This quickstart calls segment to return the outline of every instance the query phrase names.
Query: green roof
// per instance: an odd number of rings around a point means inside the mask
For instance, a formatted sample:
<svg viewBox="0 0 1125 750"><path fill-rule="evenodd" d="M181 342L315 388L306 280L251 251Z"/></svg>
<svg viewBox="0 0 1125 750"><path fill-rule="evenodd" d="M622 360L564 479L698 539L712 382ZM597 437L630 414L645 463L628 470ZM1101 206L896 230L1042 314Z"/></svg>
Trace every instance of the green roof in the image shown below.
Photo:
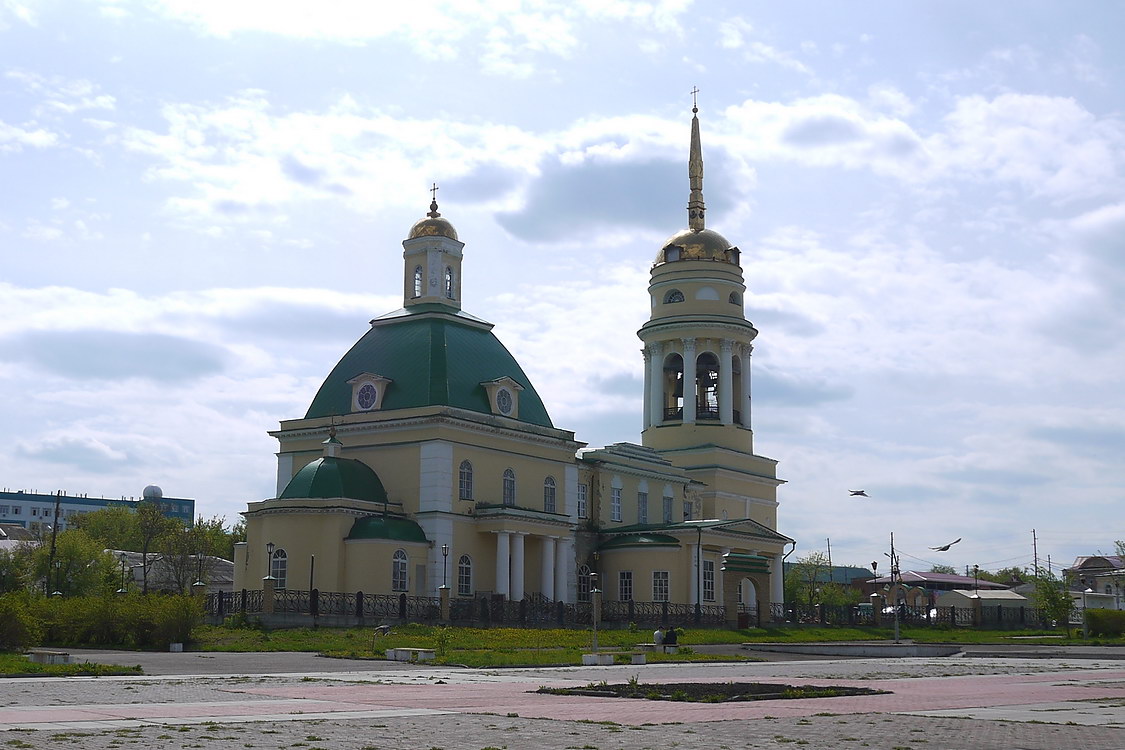
<svg viewBox="0 0 1125 750"><path fill-rule="evenodd" d="M400 517L372 515L357 519L346 539L382 539L411 542L420 542L424 543L428 541L422 528L414 521Z"/></svg>
<svg viewBox="0 0 1125 750"><path fill-rule="evenodd" d="M391 379L381 406L382 411L438 405L450 406L487 414L492 413L487 391L479 384L508 376L524 387L519 396L519 420L546 427L553 426L541 400L517 362L491 331L489 324L483 324L470 316L410 310L383 317L347 352L327 377L310 405L305 418L315 418L347 414L352 410L352 388L348 381L367 371Z"/></svg>
<svg viewBox="0 0 1125 750"><path fill-rule="evenodd" d="M599 550L603 551L613 549L635 547L680 547L679 540L669 535L648 533L650 534L633 534L617 536L600 545Z"/></svg>
<svg viewBox="0 0 1125 750"><path fill-rule="evenodd" d="M345 498L380 503L387 503L387 495L379 477L369 466L357 460L325 456L317 459L304 466L289 482L279 497L283 499L322 498Z"/></svg>
<svg viewBox="0 0 1125 750"><path fill-rule="evenodd" d="M769 573L769 560L763 556L738 553L729 553L723 556L722 570L736 572L748 572Z"/></svg>

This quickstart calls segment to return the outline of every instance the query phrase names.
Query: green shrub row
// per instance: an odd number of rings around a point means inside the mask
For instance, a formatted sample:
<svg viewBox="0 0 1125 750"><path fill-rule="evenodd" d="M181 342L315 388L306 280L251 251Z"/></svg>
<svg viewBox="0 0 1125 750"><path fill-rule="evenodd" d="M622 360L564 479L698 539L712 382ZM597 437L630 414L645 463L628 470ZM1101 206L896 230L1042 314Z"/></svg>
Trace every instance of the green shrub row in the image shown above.
<svg viewBox="0 0 1125 750"><path fill-rule="evenodd" d="M1125 611L1101 609L1086 609L1085 613L1090 634L1096 636L1120 636L1125 633Z"/></svg>
<svg viewBox="0 0 1125 750"><path fill-rule="evenodd" d="M60 598L34 597L22 592L0 595L0 650L16 650L43 644L66 646L107 646L164 649L169 643L191 641L193 630L202 622L202 607L199 598L188 596L145 595L64 597Z"/></svg>

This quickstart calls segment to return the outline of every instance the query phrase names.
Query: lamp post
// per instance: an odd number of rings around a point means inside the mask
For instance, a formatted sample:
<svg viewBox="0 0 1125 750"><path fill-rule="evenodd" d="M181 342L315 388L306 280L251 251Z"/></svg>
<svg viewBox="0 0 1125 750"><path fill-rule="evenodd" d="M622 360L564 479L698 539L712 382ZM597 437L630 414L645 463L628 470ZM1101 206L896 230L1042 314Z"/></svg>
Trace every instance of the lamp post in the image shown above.
<svg viewBox="0 0 1125 750"><path fill-rule="evenodd" d="M441 546L441 550L443 557L443 588L448 588L447 579L447 565L450 548L448 544L444 544Z"/></svg>
<svg viewBox="0 0 1125 750"><path fill-rule="evenodd" d="M1089 628L1088 628L1087 605L1087 595L1093 592L1092 588L1086 588L1083 592L1083 611L1082 615L1083 619L1083 638L1088 639Z"/></svg>
<svg viewBox="0 0 1125 750"><path fill-rule="evenodd" d="M267 556L266 565L266 574L265 578L272 579L272 562L275 545L272 541L266 543Z"/></svg>
<svg viewBox="0 0 1125 750"><path fill-rule="evenodd" d="M600 612L600 598L601 592L598 587L598 573L593 571L590 575L592 606L592 652L596 654L598 651L598 623Z"/></svg>
<svg viewBox="0 0 1125 750"><path fill-rule="evenodd" d="M127 593L125 574L126 574L127 556L125 552L121 552L119 557L121 568L121 585L119 589L116 593L123 595Z"/></svg>
<svg viewBox="0 0 1125 750"><path fill-rule="evenodd" d="M56 559L53 563L55 574L55 589L50 595L54 597L62 597L61 586L61 561Z"/></svg>

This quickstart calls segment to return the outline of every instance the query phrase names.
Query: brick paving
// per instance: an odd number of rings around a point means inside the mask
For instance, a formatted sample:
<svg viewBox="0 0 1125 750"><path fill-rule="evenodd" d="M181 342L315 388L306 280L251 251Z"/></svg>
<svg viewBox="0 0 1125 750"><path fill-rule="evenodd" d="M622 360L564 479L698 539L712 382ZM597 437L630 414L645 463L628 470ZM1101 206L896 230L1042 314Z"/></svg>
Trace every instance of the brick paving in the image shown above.
<svg viewBox="0 0 1125 750"><path fill-rule="evenodd" d="M13 679L0 682L0 738L0 747L67 748L108 750L138 745L149 749L305 748L363 750L402 748L536 748L576 750L654 748L878 748L888 750L991 750L1125 749L1125 663L1042 659L946 659L815 661L784 663L508 670L469 670L417 667L236 676L215 673L191 676L46 679ZM893 691L889 695L723 704L699 704L535 694L538 685L580 685L598 681L623 682L635 674L642 683L677 681L764 681L800 684L851 684Z"/></svg>

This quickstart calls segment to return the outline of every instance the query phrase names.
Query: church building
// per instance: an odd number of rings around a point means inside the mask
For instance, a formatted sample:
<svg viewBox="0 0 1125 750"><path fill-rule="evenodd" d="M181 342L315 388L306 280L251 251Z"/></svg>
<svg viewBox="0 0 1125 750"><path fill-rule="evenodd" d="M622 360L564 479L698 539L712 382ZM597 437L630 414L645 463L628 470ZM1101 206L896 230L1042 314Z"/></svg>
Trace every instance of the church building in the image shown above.
<svg viewBox="0 0 1125 750"><path fill-rule="evenodd" d="M331 370L302 418L284 421L270 434L278 440L277 497L247 506L247 541L236 547L234 589L258 589L269 575L278 589L434 596L446 585L453 600L534 598L574 603L588 600L595 584L608 600L726 607L729 620L738 609L767 608L783 601L782 555L793 540L777 532L777 461L753 453L750 358L757 329L745 318L740 250L706 225L698 109L693 108L689 160L688 227L669 238L656 256L648 286L652 315L638 333L645 349L642 441L591 449L553 422L532 383L486 321L461 310L463 243L434 201L403 242L403 308L372 320L368 331Z"/></svg>

